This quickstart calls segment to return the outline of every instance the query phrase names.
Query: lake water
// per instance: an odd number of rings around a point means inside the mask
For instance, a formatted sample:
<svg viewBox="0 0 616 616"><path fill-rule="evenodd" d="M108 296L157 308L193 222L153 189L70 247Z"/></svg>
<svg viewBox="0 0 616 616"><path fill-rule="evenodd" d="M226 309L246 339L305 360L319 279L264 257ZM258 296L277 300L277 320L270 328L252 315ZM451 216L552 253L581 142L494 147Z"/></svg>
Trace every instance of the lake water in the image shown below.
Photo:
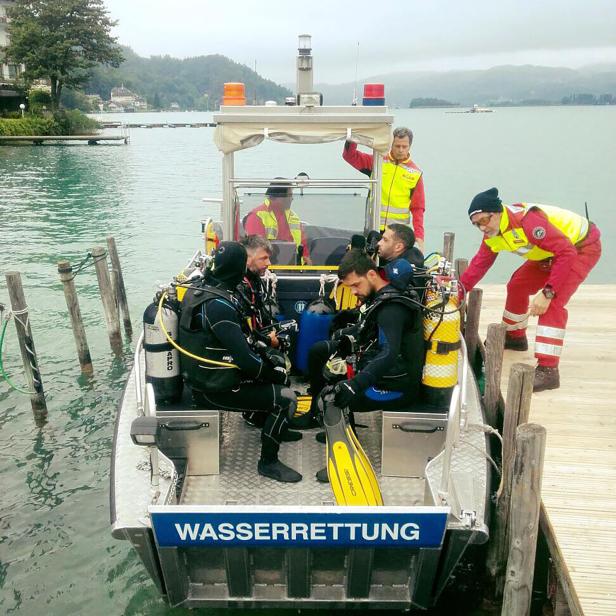
<svg viewBox="0 0 616 616"><path fill-rule="evenodd" d="M95 370L93 378L81 377L56 264L63 258L77 264L93 246L104 245L106 236L115 236L121 257L135 331L159 281L167 281L200 244L200 220L207 214L201 198L221 195L221 157L212 143L213 128L159 129L131 129L129 146L87 146L0 147L0 302L8 304L4 273L12 269L21 272L47 397L49 421L42 429L34 426L28 398L0 383L0 612L8 614L183 614L184 610L171 610L160 600L128 544L110 539L108 502L109 461L116 408L132 357L132 344L126 341L124 358L116 358L109 349L93 268L85 269L76 280ZM449 114L442 110L395 110L396 125L408 125L416 133L412 157L425 170L427 248L439 248L444 230L456 232L456 256L472 256L481 239L465 217L470 198L479 191L497 185L505 202L530 201L558 205L583 214L584 201L603 234L604 255L588 280L595 283L616 283L614 243L616 223L613 181L616 156L616 107L501 108L490 114ZM253 177L293 176L303 170L314 178L359 177L340 157L341 144L302 146L269 143L237 155L236 174ZM210 121L211 114L192 113L112 115L109 119L148 122ZM23 385L14 327L10 323L4 364L14 380ZM486 281L502 282L520 261L511 255L502 255Z"/></svg>

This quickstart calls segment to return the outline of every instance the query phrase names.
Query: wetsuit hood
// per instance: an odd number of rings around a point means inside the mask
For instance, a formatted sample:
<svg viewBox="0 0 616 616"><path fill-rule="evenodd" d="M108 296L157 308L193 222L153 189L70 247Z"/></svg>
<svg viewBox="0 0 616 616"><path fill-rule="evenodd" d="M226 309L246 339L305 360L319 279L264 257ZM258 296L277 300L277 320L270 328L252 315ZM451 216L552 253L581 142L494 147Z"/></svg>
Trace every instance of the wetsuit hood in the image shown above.
<svg viewBox="0 0 616 616"><path fill-rule="evenodd" d="M214 265L212 273L213 278L223 286L228 289L234 289L240 282L243 278L246 272L247 253L245 248L239 242L223 241L219 245L214 254Z"/></svg>

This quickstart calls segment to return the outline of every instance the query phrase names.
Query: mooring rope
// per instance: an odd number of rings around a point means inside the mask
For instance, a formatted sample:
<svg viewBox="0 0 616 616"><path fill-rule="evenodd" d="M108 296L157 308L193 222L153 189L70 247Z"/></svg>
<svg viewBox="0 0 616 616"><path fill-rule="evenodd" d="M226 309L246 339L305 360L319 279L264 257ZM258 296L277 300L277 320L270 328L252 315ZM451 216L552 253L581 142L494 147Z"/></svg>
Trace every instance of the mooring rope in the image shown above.
<svg viewBox="0 0 616 616"><path fill-rule="evenodd" d="M106 259L108 255L108 251L106 251L98 257L94 258L91 252L88 252L83 260L73 268L71 268L73 273L71 277L67 280L70 281L74 280L79 273L88 268L94 266L98 262ZM87 262L91 260L91 264Z"/></svg>
<svg viewBox="0 0 616 616"><path fill-rule="evenodd" d="M31 395L38 393L42 390L42 384L40 378L40 373L36 364L35 357L33 351L29 345L32 343L30 337L26 337L24 340L33 374L34 391L26 390L19 387L14 384L6 372L3 361L4 342L7 328L10 318L13 317L27 330L22 320L18 317L28 311L27 307L18 311L12 311L4 318L0 335L0 372L5 380L11 388L20 393L27 395ZM4 310L0 310L1 316ZM27 323L30 321L28 315ZM28 339L30 342L28 345Z"/></svg>

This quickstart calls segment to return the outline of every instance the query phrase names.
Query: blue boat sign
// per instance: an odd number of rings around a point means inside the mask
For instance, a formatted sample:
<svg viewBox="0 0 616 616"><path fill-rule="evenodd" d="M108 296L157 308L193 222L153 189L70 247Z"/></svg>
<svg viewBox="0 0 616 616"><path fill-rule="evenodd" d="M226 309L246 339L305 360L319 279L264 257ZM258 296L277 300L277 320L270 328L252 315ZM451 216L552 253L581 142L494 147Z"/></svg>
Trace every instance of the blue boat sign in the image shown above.
<svg viewBox="0 0 616 616"><path fill-rule="evenodd" d="M156 541L160 547L230 547L234 546L253 547L390 547L394 546L418 548L441 547L444 538L449 507L295 507L221 506L151 506L149 510Z"/></svg>

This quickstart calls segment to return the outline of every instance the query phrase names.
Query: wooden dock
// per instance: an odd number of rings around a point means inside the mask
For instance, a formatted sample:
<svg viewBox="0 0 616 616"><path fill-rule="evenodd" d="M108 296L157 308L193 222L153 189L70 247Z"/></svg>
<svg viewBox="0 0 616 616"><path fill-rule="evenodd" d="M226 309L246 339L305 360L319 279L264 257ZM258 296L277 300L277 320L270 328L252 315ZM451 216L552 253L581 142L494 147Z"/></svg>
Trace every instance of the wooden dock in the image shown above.
<svg viewBox="0 0 616 616"><path fill-rule="evenodd" d="M548 430L542 491L543 501L541 521L568 605L573 615L596 616L613 616L616 612L616 306L616 285L583 285L574 296L568 307L569 319L560 367L561 389L533 394L530 421L543 425ZM489 323L498 323L501 319L505 295L504 285L484 285L480 332L484 336ZM535 364L532 347L526 353L505 351L503 370L502 390L505 395L510 365L516 362ZM537 319L531 318L529 341L533 341Z"/></svg>
<svg viewBox="0 0 616 616"><path fill-rule="evenodd" d="M96 134L94 135L46 135L24 136L6 136L0 135L0 145L4 145L24 143L35 145L42 145L50 143L58 144L65 143L83 143L89 145L97 145L103 142L122 142L126 145L129 140L128 136L122 135L112 135Z"/></svg>
<svg viewBox="0 0 616 616"><path fill-rule="evenodd" d="M215 127L217 123L211 122L159 122L155 123L151 122L122 122L104 121L100 123L103 128L149 128L180 128L184 127L191 128L204 128Z"/></svg>

